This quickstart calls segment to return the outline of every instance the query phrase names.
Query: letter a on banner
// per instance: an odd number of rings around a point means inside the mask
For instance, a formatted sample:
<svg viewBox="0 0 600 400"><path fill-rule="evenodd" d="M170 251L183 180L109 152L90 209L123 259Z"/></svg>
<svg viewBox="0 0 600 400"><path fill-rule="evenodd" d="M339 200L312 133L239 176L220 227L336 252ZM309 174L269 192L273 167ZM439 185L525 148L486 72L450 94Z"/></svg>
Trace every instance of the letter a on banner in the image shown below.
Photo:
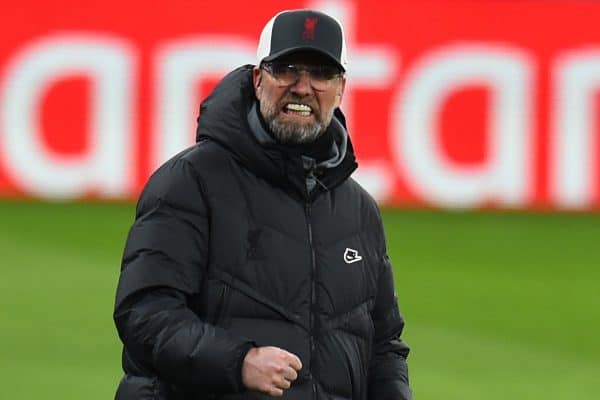
<svg viewBox="0 0 600 400"><path fill-rule="evenodd" d="M523 56L515 51L491 46L462 46L443 48L415 65L407 77L405 85L393 103L392 124L395 130L393 138L396 162L406 177L407 183L431 203L443 207L467 207L480 206L491 200L507 206L526 206L530 195L531 163L528 157L530 153L530 105L527 101L527 91L530 87L530 75L531 63ZM439 143L436 123L443 101L454 91L473 84L489 87L492 98L488 130L490 147L487 152L488 158L481 166L461 166L448 162Z"/></svg>
<svg viewBox="0 0 600 400"><path fill-rule="evenodd" d="M127 170L127 161L132 151L131 145L132 131L130 124L132 116L132 53L127 46L114 40L96 36L69 34L49 37L31 44L15 56L5 75L0 94L0 148L9 173L20 187L30 194L43 197L75 198L93 190L107 197L123 197L130 194L132 173ZM59 155L51 152L42 141L38 124L41 113L41 98L51 84L74 75L84 75L93 82L91 99L91 116L88 129L92 145L87 153L71 156Z"/></svg>

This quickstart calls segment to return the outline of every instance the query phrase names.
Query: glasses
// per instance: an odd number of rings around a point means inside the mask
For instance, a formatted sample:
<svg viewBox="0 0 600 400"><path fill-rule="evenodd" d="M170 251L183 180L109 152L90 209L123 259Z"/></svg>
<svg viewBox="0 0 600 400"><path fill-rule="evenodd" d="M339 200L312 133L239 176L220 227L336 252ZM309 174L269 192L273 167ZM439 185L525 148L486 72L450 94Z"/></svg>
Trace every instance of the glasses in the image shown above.
<svg viewBox="0 0 600 400"><path fill-rule="evenodd" d="M311 85L315 90L322 91L326 90L332 87L336 79L343 76L343 72L337 67L329 65L306 65L290 64L275 62L265 62L261 64L261 68L265 70L274 77L277 82L282 86L289 86L297 83L300 77L301 71L305 71L310 79Z"/></svg>

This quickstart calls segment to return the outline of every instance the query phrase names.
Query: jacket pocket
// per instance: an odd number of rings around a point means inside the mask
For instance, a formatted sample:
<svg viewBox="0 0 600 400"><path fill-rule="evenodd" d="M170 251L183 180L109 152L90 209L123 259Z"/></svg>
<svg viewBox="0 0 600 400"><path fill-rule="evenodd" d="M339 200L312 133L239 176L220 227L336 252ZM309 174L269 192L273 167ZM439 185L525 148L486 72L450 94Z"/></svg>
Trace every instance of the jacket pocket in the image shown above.
<svg viewBox="0 0 600 400"><path fill-rule="evenodd" d="M227 322L228 319L227 316L229 309L229 302L231 297L231 293L232 289L226 284L220 281L221 288L217 305L214 318L214 325L220 326L224 326Z"/></svg>

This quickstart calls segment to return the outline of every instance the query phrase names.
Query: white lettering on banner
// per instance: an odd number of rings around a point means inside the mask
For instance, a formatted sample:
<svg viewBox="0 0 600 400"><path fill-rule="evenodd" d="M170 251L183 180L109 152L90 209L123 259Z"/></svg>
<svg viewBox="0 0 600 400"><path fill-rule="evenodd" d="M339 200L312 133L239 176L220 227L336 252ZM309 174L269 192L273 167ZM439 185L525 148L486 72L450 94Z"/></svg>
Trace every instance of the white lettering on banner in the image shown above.
<svg viewBox="0 0 600 400"><path fill-rule="evenodd" d="M502 207L528 207L549 200L549 206L572 209L584 209L597 206L600 187L600 129L597 125L596 95L600 93L600 47L583 48L561 53L549 61L552 73L549 96L537 93L536 65L530 57L540 57L535 48L525 54L518 49L487 43L467 43L428 49L399 77L400 53L384 43L358 44L354 32L356 25L355 3L340 1L307 1L308 6L334 14L344 23L351 57L343 109L347 111L349 130L353 135L373 133L353 131L352 118L370 118L353 109L357 89L394 89L388 132L374 132L378 135L390 135L392 161L387 159L387 149L367 160L359 160L360 167L354 176L379 202L385 202L393 193L395 180L400 176L412 199L443 207L476 207L492 203ZM135 178L147 173L145 164L139 172L131 161L139 159L134 145L135 125L139 119L151 118L150 146L152 166L157 166L177 152L193 143L197 110L198 84L203 79L219 77L237 66L255 61L255 42L236 37L207 35L176 38L148 51L153 64L151 88L152 114L139 116L134 109L139 92L136 85L137 51L124 39L111 36L75 32L46 36L42 39L26 43L10 59L2 60L0 82L0 162L8 182L29 195L47 198L78 198L91 194L107 197L129 198L135 194ZM439 118L446 99L454 93L473 86L484 86L490 95L487 125L484 133L489 138L486 158L476 165L452 161L441 144ZM86 129L90 145L77 154L60 154L45 143L41 122L44 96L53 85L63 80L83 76L92 83L89 98L68 100L89 102L90 114ZM548 161L548 176L533 178L535 156L534 137L538 132L533 125L534 100L550 100ZM546 185L535 185L543 180L547 183L549 193L540 193Z"/></svg>
<svg viewBox="0 0 600 400"><path fill-rule="evenodd" d="M128 168L128 161L132 153L131 96L134 91L132 72L132 51L121 42L101 36L72 34L47 37L29 45L16 56L8 67L0 96L2 154L8 171L22 188L31 194L43 197L73 198L81 196L90 190L97 190L103 195L111 197L123 197L131 194L131 172ZM91 146L87 153L70 156L56 154L44 147L37 124L41 112L40 98L50 85L62 79L77 74L85 74L93 83L90 103L92 107L89 129Z"/></svg>
<svg viewBox="0 0 600 400"><path fill-rule="evenodd" d="M153 140L152 157L153 166L157 167L172 156L194 143L196 126L195 117L198 113L198 106L195 102L197 95L197 82L204 77L219 77L233 69L242 65L255 62L256 44L234 37L225 37L203 36L173 42L164 46L158 51L155 64L157 73L155 80L158 92L155 97L157 121L153 124L155 131Z"/></svg>
<svg viewBox="0 0 600 400"><path fill-rule="evenodd" d="M592 204L594 192L598 185L598 164L594 165L594 161L598 162L598 148L600 141L597 134L594 142L595 101L594 95L600 93L600 49L589 49L579 52L571 52L558 58L552 77L557 101L553 101L551 136L551 147L550 164L551 168L550 191L552 198L559 206L567 208L583 208Z"/></svg>
<svg viewBox="0 0 600 400"><path fill-rule="evenodd" d="M395 51L391 47L383 45L364 45L356 43L354 31L356 23L354 3L345 1L316 1L308 3L307 8L317 9L335 17L342 23L349 53L351 57L348 68L348 78L341 108L346 111L347 124L352 135L353 127L353 88L372 89L388 88L392 83L397 69ZM359 167L353 176L377 201L384 202L392 192L393 186L392 168L383 158L379 160L359 160Z"/></svg>
<svg viewBox="0 0 600 400"><path fill-rule="evenodd" d="M424 200L440 206L467 207L482 205L487 201L496 200L506 206L525 206L530 199L531 183L531 108L530 99L532 62L522 54L514 50L492 46L459 45L451 47L446 47L427 55L414 66L405 81L404 89L397 92L392 109L393 140L398 167L405 172L408 183L424 196ZM461 166L451 163L445 158L437 140L436 119L439 115L442 102L454 91L474 84L484 85L491 90L491 107L488 128L490 139L489 157L482 166Z"/></svg>

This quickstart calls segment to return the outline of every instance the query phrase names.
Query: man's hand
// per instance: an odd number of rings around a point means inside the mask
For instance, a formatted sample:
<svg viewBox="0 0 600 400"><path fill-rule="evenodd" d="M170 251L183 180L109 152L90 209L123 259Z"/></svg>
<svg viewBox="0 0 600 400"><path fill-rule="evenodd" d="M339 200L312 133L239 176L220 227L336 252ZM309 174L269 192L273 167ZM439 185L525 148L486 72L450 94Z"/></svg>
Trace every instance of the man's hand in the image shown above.
<svg viewBox="0 0 600 400"><path fill-rule="evenodd" d="M298 378L297 372L302 368L301 360L295 355L277 347L259 347L250 349L244 358L242 370L242 379L244 384L248 389L261 392L273 396L282 396L284 390L289 388L292 382Z"/></svg>

